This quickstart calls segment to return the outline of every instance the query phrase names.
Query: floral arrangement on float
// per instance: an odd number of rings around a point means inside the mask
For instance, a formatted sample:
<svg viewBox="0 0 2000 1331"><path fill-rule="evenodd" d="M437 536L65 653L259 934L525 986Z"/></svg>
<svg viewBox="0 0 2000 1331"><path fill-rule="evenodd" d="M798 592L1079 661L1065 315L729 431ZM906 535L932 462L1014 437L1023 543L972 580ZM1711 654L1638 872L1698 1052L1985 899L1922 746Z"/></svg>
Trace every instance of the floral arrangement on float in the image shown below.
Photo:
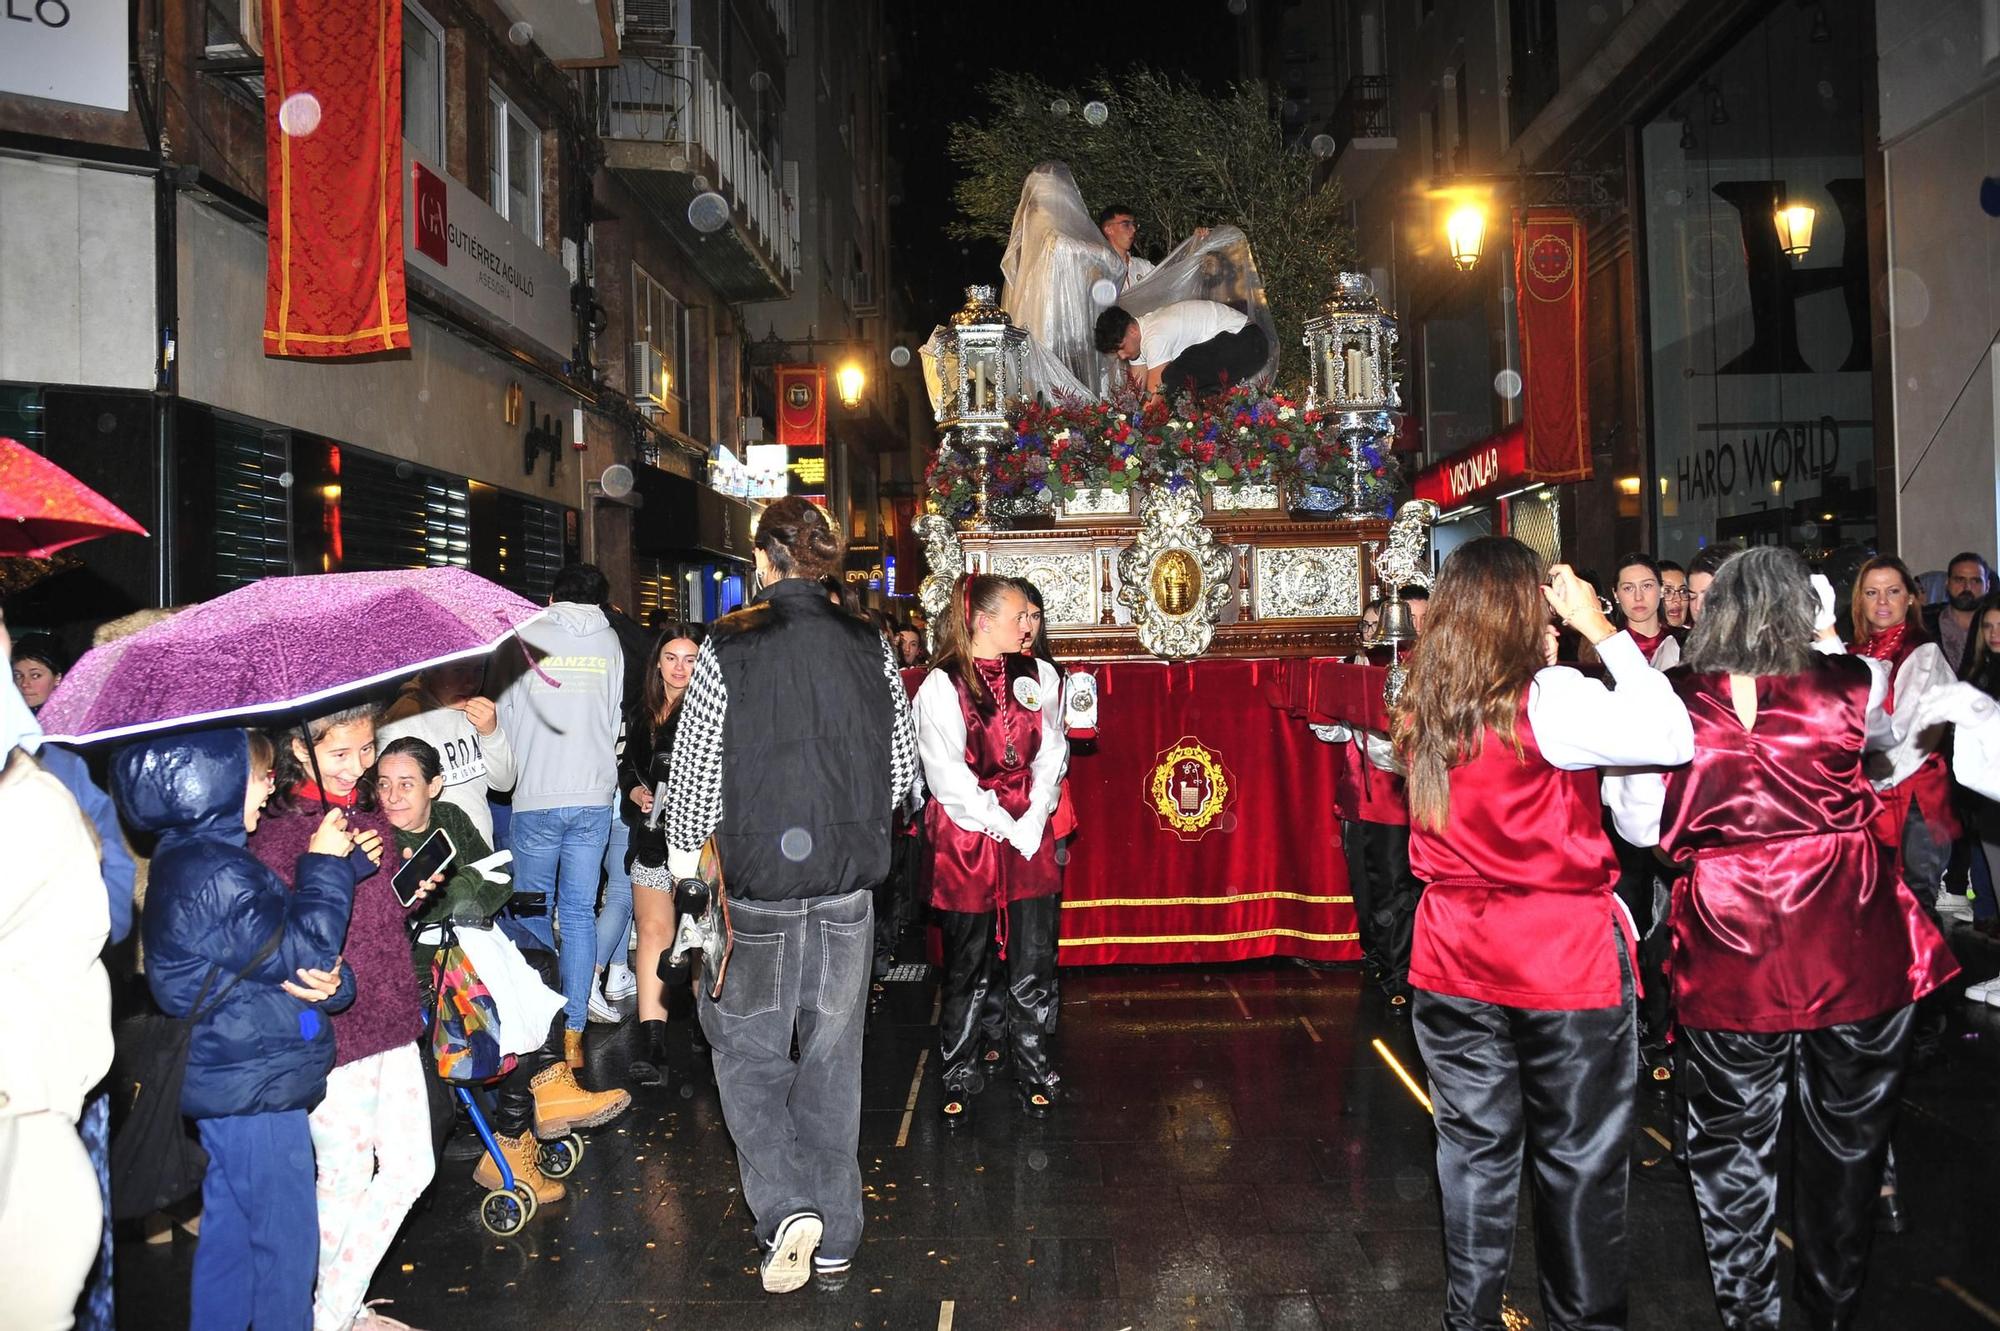
<svg viewBox="0 0 2000 1331"><path fill-rule="evenodd" d="M1084 496L1125 496L1150 487L1195 488L1205 501L1251 488L1270 491L1295 513L1318 517L1345 510L1351 517L1390 513L1401 479L1396 463L1371 437L1352 447L1333 413L1245 385L1212 396L1094 401L1022 401L1006 414L1013 435L992 449L986 492L993 510L1016 519L1048 516ZM927 486L937 511L957 522L973 518L977 505L977 463L973 451L948 434L927 468Z"/></svg>

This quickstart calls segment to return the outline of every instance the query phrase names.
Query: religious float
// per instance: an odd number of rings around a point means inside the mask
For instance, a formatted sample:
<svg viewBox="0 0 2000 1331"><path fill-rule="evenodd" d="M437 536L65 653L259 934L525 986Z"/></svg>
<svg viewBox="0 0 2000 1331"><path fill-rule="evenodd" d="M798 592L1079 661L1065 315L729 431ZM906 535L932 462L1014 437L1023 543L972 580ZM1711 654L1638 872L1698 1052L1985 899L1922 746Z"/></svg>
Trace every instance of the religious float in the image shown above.
<svg viewBox="0 0 2000 1331"><path fill-rule="evenodd" d="M1095 400L1037 392L1037 342L979 285L926 350L941 441L928 473L927 513L917 525L930 570L918 594L931 622L951 612L953 579L966 571L1024 578L1040 589L1053 650L1072 680L1065 694L1075 746L1069 774L1080 830L1068 850L1061 957L1064 964L1231 960L1278 954L1333 961L1358 956L1352 906L1331 801L1335 756L1291 712L1271 706L1308 659L1357 652L1363 609L1387 595L1386 633L1410 637L1398 589L1427 580L1425 504L1390 525L1398 479L1391 452L1401 406L1395 372L1396 325L1360 274L1342 274L1335 298L1306 327L1311 389L1302 403L1249 383L1206 399Z"/></svg>

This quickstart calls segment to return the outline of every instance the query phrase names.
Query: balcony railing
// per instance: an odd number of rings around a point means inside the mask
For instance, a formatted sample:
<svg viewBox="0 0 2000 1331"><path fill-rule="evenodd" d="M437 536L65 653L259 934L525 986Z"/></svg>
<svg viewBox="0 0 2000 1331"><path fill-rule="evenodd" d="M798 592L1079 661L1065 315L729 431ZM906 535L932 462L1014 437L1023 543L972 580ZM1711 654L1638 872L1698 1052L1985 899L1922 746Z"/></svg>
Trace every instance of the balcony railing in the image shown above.
<svg viewBox="0 0 2000 1331"><path fill-rule="evenodd" d="M1334 112L1332 130L1338 146L1343 149L1356 140L1393 140L1395 136L1392 111L1392 79L1384 75L1361 75L1351 78Z"/></svg>
<svg viewBox="0 0 2000 1331"><path fill-rule="evenodd" d="M670 46L641 57L628 55L617 67L597 70L598 131L605 139L666 147L671 169L702 177L728 202L733 217L782 271L788 285L796 278L800 251L799 213L780 172L765 157L750 126L699 47Z"/></svg>

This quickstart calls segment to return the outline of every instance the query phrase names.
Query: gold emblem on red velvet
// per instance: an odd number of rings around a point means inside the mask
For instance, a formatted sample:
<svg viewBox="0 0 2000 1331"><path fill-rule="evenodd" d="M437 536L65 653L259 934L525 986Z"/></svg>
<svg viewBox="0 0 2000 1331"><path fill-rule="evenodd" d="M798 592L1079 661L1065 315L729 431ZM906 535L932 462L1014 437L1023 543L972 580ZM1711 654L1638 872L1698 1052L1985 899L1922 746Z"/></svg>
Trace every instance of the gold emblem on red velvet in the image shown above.
<svg viewBox="0 0 2000 1331"><path fill-rule="evenodd" d="M1148 778L1147 803L1158 818L1163 831L1169 831L1186 841L1198 841L1220 822L1233 792L1232 779L1217 754L1192 736L1184 736L1172 746L1160 753Z"/></svg>

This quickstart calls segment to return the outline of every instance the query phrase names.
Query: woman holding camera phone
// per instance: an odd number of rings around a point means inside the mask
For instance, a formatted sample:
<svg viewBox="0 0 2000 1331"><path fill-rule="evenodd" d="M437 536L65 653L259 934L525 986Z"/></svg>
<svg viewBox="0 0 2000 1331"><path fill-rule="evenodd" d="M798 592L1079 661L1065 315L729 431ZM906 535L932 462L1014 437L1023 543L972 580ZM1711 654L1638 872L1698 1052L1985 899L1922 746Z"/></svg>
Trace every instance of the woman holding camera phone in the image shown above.
<svg viewBox="0 0 2000 1331"><path fill-rule="evenodd" d="M667 1011L662 961L675 933L674 880L668 869L663 810L655 810L656 789L663 785L670 768L681 703L691 679L704 631L699 625L670 625L658 634L644 673L641 697L629 708L624 749L620 764L621 815L632 829L629 869L634 887L633 908L639 936L635 959L639 1040L627 1072L633 1084L665 1087L668 1079L666 1043ZM705 1048L696 1025L692 1039L697 1052Z"/></svg>
<svg viewBox="0 0 2000 1331"><path fill-rule="evenodd" d="M388 743L377 760L375 779L382 810L394 827L398 853L407 857L441 829L455 850L442 887L411 918L421 926L412 942L412 961L427 1010L435 1007L432 968L445 937L441 924L485 925L513 893L510 878L487 863L491 850L463 811L442 798L447 783L440 754L424 740L408 736ZM631 1100L624 1090L595 1093L580 1088L560 1054L563 1013L558 1011L540 1048L519 1056L515 1068L495 1085L491 1127L516 1177L533 1187L539 1204L563 1198L564 1186L542 1174L537 1163L537 1136L561 1137L574 1128L600 1125L623 1112ZM425 1060L434 1142L440 1147L453 1111L450 1092L437 1077L433 1060ZM524 950L522 955L552 989L561 989L556 957L541 950ZM498 1188L501 1176L490 1156L482 1155L473 1177L482 1188Z"/></svg>

